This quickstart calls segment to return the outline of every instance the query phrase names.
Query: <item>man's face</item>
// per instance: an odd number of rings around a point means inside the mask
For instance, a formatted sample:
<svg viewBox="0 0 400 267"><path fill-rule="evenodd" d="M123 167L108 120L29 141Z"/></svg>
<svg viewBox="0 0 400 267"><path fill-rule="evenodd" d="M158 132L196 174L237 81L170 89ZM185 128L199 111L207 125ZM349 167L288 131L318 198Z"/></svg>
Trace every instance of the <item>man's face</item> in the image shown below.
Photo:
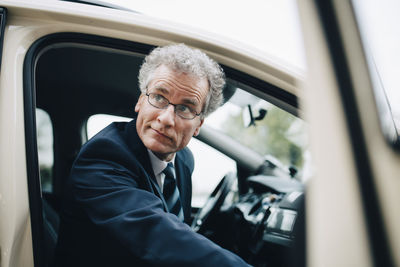
<svg viewBox="0 0 400 267"><path fill-rule="evenodd" d="M184 148L188 143L192 136L197 136L204 121L198 116L191 120L184 119L175 114L173 105L169 105L166 109L158 109L150 104L146 95L142 94L139 99L134 109L138 114L136 125L138 134L145 146L149 149L162 160L170 160L176 152ZM178 73L163 65L156 69L152 76L152 80L148 83L147 93L156 93L168 99L170 103L186 105L198 113L200 113L205 102L209 88L208 82L206 78L199 79L183 73Z"/></svg>

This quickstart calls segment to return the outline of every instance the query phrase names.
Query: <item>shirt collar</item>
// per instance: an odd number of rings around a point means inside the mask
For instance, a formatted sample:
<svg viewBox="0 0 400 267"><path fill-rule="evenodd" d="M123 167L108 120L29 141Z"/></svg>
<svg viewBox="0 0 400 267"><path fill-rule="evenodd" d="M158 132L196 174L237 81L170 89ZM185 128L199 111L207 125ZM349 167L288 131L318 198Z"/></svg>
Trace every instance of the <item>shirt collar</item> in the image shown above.
<svg viewBox="0 0 400 267"><path fill-rule="evenodd" d="M175 154L171 161L167 162L159 159L151 150L147 149L151 163L153 170L155 175L159 175L166 167L169 162L173 163L175 158Z"/></svg>

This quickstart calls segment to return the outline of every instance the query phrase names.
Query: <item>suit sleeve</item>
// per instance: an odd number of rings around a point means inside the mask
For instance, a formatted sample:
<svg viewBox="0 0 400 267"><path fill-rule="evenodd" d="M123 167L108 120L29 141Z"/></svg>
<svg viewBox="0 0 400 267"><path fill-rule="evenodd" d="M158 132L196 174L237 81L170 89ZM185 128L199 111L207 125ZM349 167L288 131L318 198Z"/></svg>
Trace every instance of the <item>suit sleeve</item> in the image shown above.
<svg viewBox="0 0 400 267"><path fill-rule="evenodd" d="M152 193L143 189L143 177L144 173L136 162L127 160L131 158L122 146L118 147L109 140L101 140L89 146L82 152L75 163L71 173L71 188L74 201L81 207L90 221L123 246L136 258L140 258L151 265L160 266L248 266L240 257L220 247L204 237L192 231L189 226L179 221L176 216L165 212L160 199ZM127 167L128 164L135 167Z"/></svg>

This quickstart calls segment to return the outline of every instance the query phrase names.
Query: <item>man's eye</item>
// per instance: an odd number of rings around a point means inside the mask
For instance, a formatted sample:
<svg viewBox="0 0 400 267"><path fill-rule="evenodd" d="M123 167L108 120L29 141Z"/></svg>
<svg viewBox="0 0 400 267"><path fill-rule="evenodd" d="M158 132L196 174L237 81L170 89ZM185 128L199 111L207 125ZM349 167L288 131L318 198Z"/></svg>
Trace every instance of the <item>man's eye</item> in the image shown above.
<svg viewBox="0 0 400 267"><path fill-rule="evenodd" d="M153 97L154 100L158 102L164 102L165 100L166 99L162 96L158 94L154 94Z"/></svg>
<svg viewBox="0 0 400 267"><path fill-rule="evenodd" d="M192 110L188 107L184 105L178 105L177 107L177 111L181 112L182 113L190 113L191 111Z"/></svg>

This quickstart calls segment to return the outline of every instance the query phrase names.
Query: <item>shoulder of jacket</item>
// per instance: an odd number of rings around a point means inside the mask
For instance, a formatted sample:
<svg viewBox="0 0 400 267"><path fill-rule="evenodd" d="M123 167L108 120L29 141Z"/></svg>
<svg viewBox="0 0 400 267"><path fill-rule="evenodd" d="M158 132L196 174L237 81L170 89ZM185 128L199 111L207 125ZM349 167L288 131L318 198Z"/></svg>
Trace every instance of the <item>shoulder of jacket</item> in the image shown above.
<svg viewBox="0 0 400 267"><path fill-rule="evenodd" d="M191 171L193 171L194 167L194 159L192 151L187 147L185 147L185 148L178 152L177 154L178 160L182 161L187 167Z"/></svg>

